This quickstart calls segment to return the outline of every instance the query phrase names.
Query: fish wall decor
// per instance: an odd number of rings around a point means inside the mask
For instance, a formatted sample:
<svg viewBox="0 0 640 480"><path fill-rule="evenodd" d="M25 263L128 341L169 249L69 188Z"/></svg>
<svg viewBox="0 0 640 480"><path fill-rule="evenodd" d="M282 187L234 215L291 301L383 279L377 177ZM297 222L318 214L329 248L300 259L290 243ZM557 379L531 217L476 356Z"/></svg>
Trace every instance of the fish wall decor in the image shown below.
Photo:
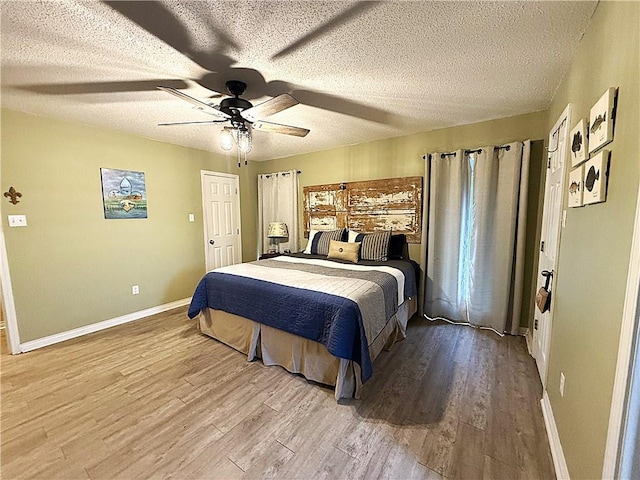
<svg viewBox="0 0 640 480"><path fill-rule="evenodd" d="M588 171L585 181L585 187L587 191L592 192L594 188L596 183L600 178L600 170L596 170L595 166L591 165Z"/></svg>
<svg viewBox="0 0 640 480"><path fill-rule="evenodd" d="M586 160L587 155L589 131L587 127L587 120L583 117L571 131L569 136L571 143L571 161L573 168Z"/></svg>
<svg viewBox="0 0 640 480"><path fill-rule="evenodd" d="M568 202L568 207L572 208L575 207L581 207L583 204L583 166L578 167L569 172Z"/></svg>
<svg viewBox="0 0 640 480"><path fill-rule="evenodd" d="M610 152L607 150L602 150L587 161L582 168L584 173L583 180L583 205L603 202L606 201L608 172L609 166L609 158Z"/></svg>
<svg viewBox="0 0 640 480"><path fill-rule="evenodd" d="M617 96L617 88L611 87L605 91L598 101L594 104L590 110L589 123L589 141L588 149L589 153L595 152L603 146L613 141L616 104Z"/></svg>

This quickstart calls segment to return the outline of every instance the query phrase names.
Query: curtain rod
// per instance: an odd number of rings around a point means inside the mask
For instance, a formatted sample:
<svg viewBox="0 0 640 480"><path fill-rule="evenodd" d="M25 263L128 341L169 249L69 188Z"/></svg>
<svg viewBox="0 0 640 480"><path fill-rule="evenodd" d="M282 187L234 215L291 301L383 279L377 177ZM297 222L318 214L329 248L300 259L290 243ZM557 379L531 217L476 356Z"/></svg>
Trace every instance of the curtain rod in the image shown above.
<svg viewBox="0 0 640 480"><path fill-rule="evenodd" d="M444 159L449 156L456 156L458 152L449 152L440 154L440 158ZM501 146L495 146L493 150L505 149L506 151L510 151L512 145L503 145ZM477 149L473 150L467 149L469 150L464 150L464 155L468 155L472 153L482 153L482 149ZM431 160L432 154L423 155L423 160Z"/></svg>
<svg viewBox="0 0 640 480"><path fill-rule="evenodd" d="M268 174L262 174L259 176L269 178L272 176L283 175L288 175L291 173L289 172L276 172L278 173ZM296 171L297 175L303 173L299 170Z"/></svg>

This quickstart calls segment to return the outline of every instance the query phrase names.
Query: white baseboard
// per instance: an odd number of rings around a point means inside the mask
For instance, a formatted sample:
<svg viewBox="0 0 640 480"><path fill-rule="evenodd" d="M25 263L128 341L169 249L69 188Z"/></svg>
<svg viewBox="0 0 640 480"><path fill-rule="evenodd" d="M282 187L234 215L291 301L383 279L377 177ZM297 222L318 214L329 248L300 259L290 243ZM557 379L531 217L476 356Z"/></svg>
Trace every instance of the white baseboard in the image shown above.
<svg viewBox="0 0 640 480"><path fill-rule="evenodd" d="M526 332L524 334L527 346L528 352L533 358L533 342L532 331L526 328Z"/></svg>
<svg viewBox="0 0 640 480"><path fill-rule="evenodd" d="M139 311L130 313L122 316L99 322L45 337L20 344L20 349L23 353L81 336L140 319L186 305L190 303L191 298L187 298Z"/></svg>
<svg viewBox="0 0 640 480"><path fill-rule="evenodd" d="M558 480L569 480L570 478L566 462L561 444L550 401L546 390L544 390L541 402L542 410L550 446L554 464L556 476Z"/></svg>

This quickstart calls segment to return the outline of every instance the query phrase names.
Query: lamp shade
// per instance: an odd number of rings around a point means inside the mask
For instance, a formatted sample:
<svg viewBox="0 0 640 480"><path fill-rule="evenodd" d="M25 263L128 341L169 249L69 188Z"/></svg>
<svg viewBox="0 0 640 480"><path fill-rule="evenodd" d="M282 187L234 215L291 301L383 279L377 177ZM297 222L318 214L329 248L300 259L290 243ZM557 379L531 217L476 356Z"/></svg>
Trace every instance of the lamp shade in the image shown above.
<svg viewBox="0 0 640 480"><path fill-rule="evenodd" d="M285 238L289 236L287 225L283 222L271 222L269 225L267 237L272 238Z"/></svg>
<svg viewBox="0 0 640 480"><path fill-rule="evenodd" d="M250 152L252 147L251 135L248 130L239 130L238 133L238 147L240 151L246 154Z"/></svg>
<svg viewBox="0 0 640 480"><path fill-rule="evenodd" d="M220 132L220 145L222 149L228 151L233 147L234 143L234 139L232 130L226 127Z"/></svg>

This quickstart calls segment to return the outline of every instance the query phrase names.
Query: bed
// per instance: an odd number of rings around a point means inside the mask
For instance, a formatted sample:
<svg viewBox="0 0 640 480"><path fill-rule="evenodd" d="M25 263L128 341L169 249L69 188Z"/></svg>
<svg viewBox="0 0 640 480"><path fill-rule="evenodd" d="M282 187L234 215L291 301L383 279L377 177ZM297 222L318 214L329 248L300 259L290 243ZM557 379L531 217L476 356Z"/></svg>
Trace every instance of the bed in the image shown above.
<svg viewBox="0 0 640 480"><path fill-rule="evenodd" d="M220 268L207 273L196 287L188 313L191 318L197 318L201 332L247 355L248 360L261 359L265 365L278 365L293 373L298 373L310 380L335 387L335 399L359 397L364 384L373 375L373 362L383 349L388 349L398 340L405 338L408 319L415 313L417 290L414 262L407 260L370 261L359 259L357 263L314 253L293 254Z"/></svg>

